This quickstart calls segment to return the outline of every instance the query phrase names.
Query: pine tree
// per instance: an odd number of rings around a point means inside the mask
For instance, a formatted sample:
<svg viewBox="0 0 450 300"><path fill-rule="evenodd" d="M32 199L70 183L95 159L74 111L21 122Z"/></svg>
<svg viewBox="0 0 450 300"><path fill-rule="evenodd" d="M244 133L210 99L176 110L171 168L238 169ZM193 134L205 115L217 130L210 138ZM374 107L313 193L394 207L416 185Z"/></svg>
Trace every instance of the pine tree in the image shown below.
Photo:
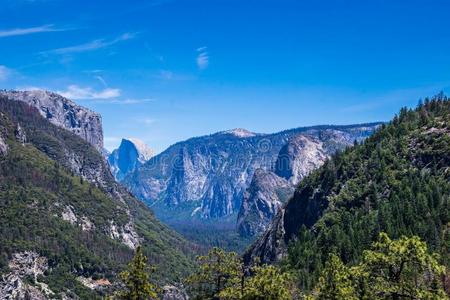
<svg viewBox="0 0 450 300"><path fill-rule="evenodd" d="M345 266L339 257L331 253L320 278L317 290L317 299L322 300L357 300L354 284L352 280L351 275L349 268Z"/></svg>
<svg viewBox="0 0 450 300"><path fill-rule="evenodd" d="M157 287L149 281L149 269L147 265L147 257L143 254L141 246L139 246L136 251L135 255L132 260L129 264L127 270L120 273L120 277L124 284L126 289L125 291L119 292L115 298L119 299L128 300L139 300L156 299L158 298ZM151 268L151 273L155 270Z"/></svg>
<svg viewBox="0 0 450 300"><path fill-rule="evenodd" d="M403 236L398 240L391 240L386 233L381 233L377 242L374 243L371 250L364 251L362 266L368 274L368 290L379 299L448 299L443 289L440 281L445 272L445 267L439 264L436 255L428 253L427 245L416 236L408 238Z"/></svg>
<svg viewBox="0 0 450 300"><path fill-rule="evenodd" d="M279 268L271 265L265 265L261 266L256 266L251 269L251 276L246 277L242 277L240 284L233 285L221 291L219 294L219 299L236 300L288 300L292 299L296 292L293 276L289 273L282 272Z"/></svg>
<svg viewBox="0 0 450 300"><path fill-rule="evenodd" d="M237 254L233 252L226 252L219 248L215 247L210 250L206 256L199 256L197 260L199 264L199 268L197 272L190 276L187 281L189 288L193 294L195 299L214 299L218 298L221 291L232 286L240 285L241 278L243 278L243 270L242 263Z"/></svg>

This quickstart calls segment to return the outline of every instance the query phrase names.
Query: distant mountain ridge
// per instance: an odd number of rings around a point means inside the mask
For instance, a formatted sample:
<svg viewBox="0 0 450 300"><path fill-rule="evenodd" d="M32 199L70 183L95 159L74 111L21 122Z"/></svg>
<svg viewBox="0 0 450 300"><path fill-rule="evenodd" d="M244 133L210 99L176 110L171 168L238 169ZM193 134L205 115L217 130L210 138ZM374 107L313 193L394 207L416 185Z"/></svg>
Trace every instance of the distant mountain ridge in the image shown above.
<svg viewBox="0 0 450 300"><path fill-rule="evenodd" d="M177 220L195 218L211 219L237 215L241 207L244 192L248 188L257 169L271 170L274 166L280 150L292 137L302 134L319 139L324 139L327 150L331 153L350 145L356 140L361 141L370 135L380 123L343 126L318 126L306 127L288 130L273 134L258 134L242 129L237 129L219 132L211 135L193 138L173 145L163 152L152 158L141 167L126 177L123 182L134 194L145 201L154 208L159 217L167 220L176 216Z"/></svg>

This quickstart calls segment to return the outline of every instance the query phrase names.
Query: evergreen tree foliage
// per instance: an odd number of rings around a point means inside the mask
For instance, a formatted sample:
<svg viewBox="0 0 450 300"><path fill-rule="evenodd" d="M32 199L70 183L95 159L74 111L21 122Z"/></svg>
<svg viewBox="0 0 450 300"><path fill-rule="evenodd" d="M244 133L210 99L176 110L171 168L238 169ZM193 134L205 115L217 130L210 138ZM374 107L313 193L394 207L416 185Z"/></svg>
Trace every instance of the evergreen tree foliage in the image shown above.
<svg viewBox="0 0 450 300"><path fill-rule="evenodd" d="M425 242L421 241L419 237L415 236L409 238L403 237L397 240L391 240L386 233L381 233L378 241L374 243L371 250L364 251L362 264L361 266L367 275L367 289L373 298L382 299L446 299L446 295L442 287L442 277L445 273L445 267L438 262L438 256L435 254L429 254L427 246Z"/></svg>
<svg viewBox="0 0 450 300"><path fill-rule="evenodd" d="M242 278L240 284L235 285L228 288L219 293L219 297L223 299L267 300L289 300L294 298L296 290L292 275L285 272L281 272L279 268L271 265L264 265L262 266L256 266L251 269L251 276Z"/></svg>
<svg viewBox="0 0 450 300"><path fill-rule="evenodd" d="M319 280L318 289L318 294L317 299L322 300L357 300L354 284L351 277L350 269L344 265L340 258L334 254L331 254L327 262L326 261L325 267Z"/></svg>
<svg viewBox="0 0 450 300"><path fill-rule="evenodd" d="M157 286L150 282L149 273L155 270L147 267L147 257L143 253L141 247L138 247L135 255L132 260L129 264L127 270L120 273L120 277L125 286L125 291L119 292L116 298L126 300L137 300L158 299L158 291Z"/></svg>
<svg viewBox="0 0 450 300"><path fill-rule="evenodd" d="M334 253L346 264L355 265L362 261L364 252L377 239L380 232L385 232L395 240L403 236L417 236L427 243L430 250L441 254L439 262L449 266L449 239L448 228L450 221L450 101L444 95L440 94L432 99L427 99L414 110L404 108L390 123L382 125L378 131L364 142L335 155L320 168L309 175L299 185L294 196L286 205L284 218L285 240L290 241L284 266L297 274L299 286L302 290L311 290L316 284L328 258L329 253Z"/></svg>
<svg viewBox="0 0 450 300"><path fill-rule="evenodd" d="M241 260L235 252L227 252L214 246L205 256L199 256L197 259L199 266L198 270L188 278L187 282L192 293L195 299L211 299L218 298L221 291L227 288L238 284L243 275L243 266Z"/></svg>
<svg viewBox="0 0 450 300"><path fill-rule="evenodd" d="M189 289L194 299L221 299L236 300L240 299L255 300L284 300L293 299L296 290L292 275L288 273L282 272L278 267L265 265L259 266L257 265L250 268L246 267L236 253L232 252L226 252L219 248L212 248L206 256L201 256L198 258L199 270L189 277L187 281Z"/></svg>
<svg viewBox="0 0 450 300"><path fill-rule="evenodd" d="M402 237L397 240L390 239L386 233L380 233L378 240L373 243L370 250L365 250L361 263L351 267L345 266L337 255L331 254L320 277L317 287L309 299L344 300L344 299L379 300L424 299L449 299L443 288L442 278L445 273L445 267L438 262L438 256L435 252L430 254L426 244L416 236L408 237Z"/></svg>

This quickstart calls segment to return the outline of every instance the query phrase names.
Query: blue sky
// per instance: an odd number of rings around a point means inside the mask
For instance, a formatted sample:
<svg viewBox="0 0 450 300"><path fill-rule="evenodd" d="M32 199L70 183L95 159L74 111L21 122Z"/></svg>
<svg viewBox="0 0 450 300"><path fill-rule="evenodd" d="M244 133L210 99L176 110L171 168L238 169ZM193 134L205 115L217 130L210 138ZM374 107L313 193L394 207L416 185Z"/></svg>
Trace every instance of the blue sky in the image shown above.
<svg viewBox="0 0 450 300"><path fill-rule="evenodd" d="M128 1L0 0L0 88L23 89L42 88L57 91L103 115L106 148L111 149L119 143L121 137L138 137L159 152L176 141L227 129L241 127L257 132L272 132L300 126L320 124L345 124L388 120L403 106L415 106L419 98L450 90L450 1L397 1L389 0L355 1L333 0L328 1L240 0L142 0Z"/></svg>

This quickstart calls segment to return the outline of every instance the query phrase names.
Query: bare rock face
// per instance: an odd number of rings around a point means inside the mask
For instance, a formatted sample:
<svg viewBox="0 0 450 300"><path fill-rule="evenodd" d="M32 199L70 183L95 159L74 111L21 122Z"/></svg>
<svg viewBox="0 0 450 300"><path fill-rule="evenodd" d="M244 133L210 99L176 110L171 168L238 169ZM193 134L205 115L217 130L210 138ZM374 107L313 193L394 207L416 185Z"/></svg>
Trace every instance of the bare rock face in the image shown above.
<svg viewBox="0 0 450 300"><path fill-rule="evenodd" d="M137 139L133 138L127 139L122 139L120 146L107 156L107 159L114 177L119 181L123 180L127 175L133 172L142 165L146 162L154 155L154 151L148 147L145 143Z"/></svg>
<svg viewBox="0 0 450 300"><path fill-rule="evenodd" d="M237 222L237 229L239 234L244 237L250 237L259 235L265 231L272 219L287 200L293 196L295 188L304 177L314 170L321 166L331 154L352 144L354 138L359 139L359 136L346 131L328 128L320 131L309 131L291 137L287 143L281 148L272 171L267 171L255 172L253 179L248 189L244 194L242 205L239 212Z"/></svg>
<svg viewBox="0 0 450 300"><path fill-rule="evenodd" d="M54 294L45 283L38 282L38 276L42 276L48 268L47 259L38 255L37 253L30 251L25 251L27 252L15 253L9 264L10 273L3 275L0 281L0 299L22 300L29 299L34 299L39 300L50 299ZM33 284L28 283L23 279L30 276L33 280Z"/></svg>
<svg viewBox="0 0 450 300"><path fill-rule="evenodd" d="M103 136L101 116L83 107L77 105L72 101L57 94L52 92L42 90L24 91L11 91L1 90L0 95L5 96L12 100L24 102L37 108L42 116L49 120L53 124L66 129L76 134L94 146L98 151L102 151L103 147Z"/></svg>
<svg viewBox="0 0 450 300"><path fill-rule="evenodd" d="M275 167L275 173L279 176L289 181L290 185L297 185L303 177L309 174L313 170L321 166L328 157L323 143L320 139L303 135L298 135L289 140L289 142L280 150ZM342 145L348 145L348 142L344 141Z"/></svg>
<svg viewBox="0 0 450 300"><path fill-rule="evenodd" d="M284 239L285 234L284 223L284 217L285 211L284 209L280 209L270 224L268 228L260 238L248 249L244 255L244 262L248 264L256 260L266 263L270 262L279 261L286 256L287 252L287 246Z"/></svg>
<svg viewBox="0 0 450 300"><path fill-rule="evenodd" d="M7 146L6 142L2 136L0 134L0 155L6 155L8 150L8 144Z"/></svg>
<svg viewBox="0 0 450 300"><path fill-rule="evenodd" d="M267 226L275 215L280 209L282 205L293 194L294 189L287 180L270 171L259 169L254 174L252 182L247 190L244 194L244 199L237 220L237 228L240 235L243 236L250 237L264 232Z"/></svg>

